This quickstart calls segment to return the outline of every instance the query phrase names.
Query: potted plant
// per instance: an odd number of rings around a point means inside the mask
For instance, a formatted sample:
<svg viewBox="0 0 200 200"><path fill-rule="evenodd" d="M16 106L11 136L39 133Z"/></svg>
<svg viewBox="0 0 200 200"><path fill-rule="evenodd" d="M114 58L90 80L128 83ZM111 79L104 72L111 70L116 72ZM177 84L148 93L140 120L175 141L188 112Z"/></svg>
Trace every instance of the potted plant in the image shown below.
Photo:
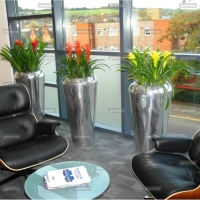
<svg viewBox="0 0 200 200"><path fill-rule="evenodd" d="M100 59L91 59L91 51L92 47L88 44L81 45L81 43L77 40L74 44L66 43L66 54L57 62L60 66L60 70L56 72L60 77L60 75L64 76L62 80L63 88L67 109L69 119L70 127L72 138L74 144L82 146L86 146L92 144L94 140L94 133L95 111L95 105L97 84L97 80L94 74L94 70L98 69L102 69L102 67L109 67L103 62L104 60Z"/></svg>
<svg viewBox="0 0 200 200"><path fill-rule="evenodd" d="M169 112L169 108L171 100L172 94L172 89L171 78L178 69L179 71L179 66L173 66L169 65L169 61L176 59L169 51L163 52L159 50L154 51L150 51L147 49L141 53L137 48L132 52L130 52L126 58L128 65L123 65L120 70L123 71L127 71L129 74L129 80L132 79L133 81L129 87L129 93L131 109L133 127L135 147L135 152L140 152L147 151L153 148L153 144L152 137L155 134L165 134L167 127Z"/></svg>
<svg viewBox="0 0 200 200"><path fill-rule="evenodd" d="M42 70L40 70L45 55L44 55L43 51L46 46L46 43L42 41L35 39L32 42L30 38L27 45L25 45L22 41L16 40L14 44L13 48L8 47L7 45L1 49L0 54L1 58L9 62L16 72L15 73L15 79L16 83L20 83L24 84L28 88L30 95L32 103L31 105L30 112L33 112L36 116L38 120L42 120L44 116L44 74Z"/></svg>

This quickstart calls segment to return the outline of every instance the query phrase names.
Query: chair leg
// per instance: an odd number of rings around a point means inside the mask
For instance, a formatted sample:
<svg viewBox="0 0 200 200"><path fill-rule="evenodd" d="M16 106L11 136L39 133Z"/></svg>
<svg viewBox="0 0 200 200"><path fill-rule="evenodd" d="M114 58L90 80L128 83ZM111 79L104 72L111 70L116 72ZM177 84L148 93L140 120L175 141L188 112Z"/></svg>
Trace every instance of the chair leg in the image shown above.
<svg viewBox="0 0 200 200"><path fill-rule="evenodd" d="M0 180L0 185L2 185L9 182L10 181L15 179L21 176L22 176L22 174L20 170L19 172L17 172L10 176L1 181Z"/></svg>
<svg viewBox="0 0 200 200"><path fill-rule="evenodd" d="M8 183L8 182L20 177L20 176L24 176L26 181L27 178L29 173L30 174L32 173L37 170L32 168L30 169L28 169L16 172L10 176L1 181L0 180L0 185L2 185L6 183ZM4 169L2 169L8 171L10 170Z"/></svg>
<svg viewBox="0 0 200 200"><path fill-rule="evenodd" d="M144 198L145 200L148 199L155 199L153 197L149 196L144 196Z"/></svg>
<svg viewBox="0 0 200 200"><path fill-rule="evenodd" d="M25 178L26 180L28 176L27 177L27 173L26 170L23 170L22 172Z"/></svg>

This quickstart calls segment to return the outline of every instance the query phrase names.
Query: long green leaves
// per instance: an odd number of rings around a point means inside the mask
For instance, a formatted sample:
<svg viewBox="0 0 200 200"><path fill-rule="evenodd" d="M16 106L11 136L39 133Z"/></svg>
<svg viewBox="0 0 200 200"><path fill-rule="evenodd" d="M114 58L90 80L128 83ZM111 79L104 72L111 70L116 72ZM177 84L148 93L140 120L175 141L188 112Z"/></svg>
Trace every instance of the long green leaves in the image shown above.
<svg viewBox="0 0 200 200"><path fill-rule="evenodd" d="M167 92L165 85L165 84L167 80L170 84L171 83L171 79L178 70L180 70L179 66L174 66L169 64L172 63L175 58L174 57L170 52L166 51L167 52L162 52L158 50L149 52L149 48L148 48L142 53L137 49L134 51L128 54L126 58L128 65L122 65L122 67L118 70L121 71L127 71L129 74L129 80L132 79L138 83L139 85L143 85L145 88L149 86L152 87L159 86L163 88L165 95ZM169 95L167 98L167 103L165 108L166 110L169 106Z"/></svg>
<svg viewBox="0 0 200 200"><path fill-rule="evenodd" d="M45 56L44 55L43 51L46 46L46 43L42 41L39 41L39 43L36 39L36 42L29 40L29 42L27 48L24 44L19 42L20 41L15 42L13 49L12 49L6 45L6 46L1 49L0 54L0 55L2 59L7 61L10 62L11 66L19 72L33 72L39 70L43 62L42 62ZM37 49L37 44L39 44L39 46Z"/></svg>
<svg viewBox="0 0 200 200"><path fill-rule="evenodd" d="M90 52L88 52L83 48L82 48L80 52L81 52L80 55L76 54L67 54L62 57L58 62L59 66L60 66L60 70L56 72L58 76L63 75L68 77L69 78L85 78L93 75L94 74L94 70L99 69L104 70L103 67L110 67L106 64L105 64L103 59L93 59L88 56L88 53L89 53L90 56Z"/></svg>

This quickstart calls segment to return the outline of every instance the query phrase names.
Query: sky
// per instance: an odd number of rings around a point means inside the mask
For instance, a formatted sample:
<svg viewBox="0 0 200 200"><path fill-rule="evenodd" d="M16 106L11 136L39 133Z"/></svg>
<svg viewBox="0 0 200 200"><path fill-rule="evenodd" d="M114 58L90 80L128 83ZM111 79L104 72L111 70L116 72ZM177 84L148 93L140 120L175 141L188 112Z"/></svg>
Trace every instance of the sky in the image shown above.
<svg viewBox="0 0 200 200"><path fill-rule="evenodd" d="M174 9L179 8L179 4L184 2L181 1L183 0L133 0L133 6L137 8L170 8ZM117 3L120 1L118 0L70 0L64 0L64 3L65 7L71 8L82 7L94 8L97 7L106 6L110 3ZM34 0L30 1L26 0L18 0L19 3L18 3L20 7L25 8L33 8L37 10L38 10L38 3L50 3L50 0ZM186 0L186 3L197 3L197 8L200 8L200 0Z"/></svg>

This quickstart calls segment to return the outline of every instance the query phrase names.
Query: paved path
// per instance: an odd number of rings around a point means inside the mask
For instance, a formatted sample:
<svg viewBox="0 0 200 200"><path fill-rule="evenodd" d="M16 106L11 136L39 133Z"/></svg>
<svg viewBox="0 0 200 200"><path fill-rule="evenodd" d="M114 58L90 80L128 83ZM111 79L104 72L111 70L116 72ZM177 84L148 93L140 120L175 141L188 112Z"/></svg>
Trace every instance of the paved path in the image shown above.
<svg viewBox="0 0 200 200"><path fill-rule="evenodd" d="M196 121L200 121L200 104L193 104L181 102L177 102L173 101L171 105L170 112L170 116L179 117L179 118L195 120Z"/></svg>
<svg viewBox="0 0 200 200"><path fill-rule="evenodd" d="M196 131L200 129L200 105L198 104L194 104L179 102L172 102L170 110L170 115L168 124L167 133L173 134L175 133L179 133L184 134L191 138L194 134Z"/></svg>

